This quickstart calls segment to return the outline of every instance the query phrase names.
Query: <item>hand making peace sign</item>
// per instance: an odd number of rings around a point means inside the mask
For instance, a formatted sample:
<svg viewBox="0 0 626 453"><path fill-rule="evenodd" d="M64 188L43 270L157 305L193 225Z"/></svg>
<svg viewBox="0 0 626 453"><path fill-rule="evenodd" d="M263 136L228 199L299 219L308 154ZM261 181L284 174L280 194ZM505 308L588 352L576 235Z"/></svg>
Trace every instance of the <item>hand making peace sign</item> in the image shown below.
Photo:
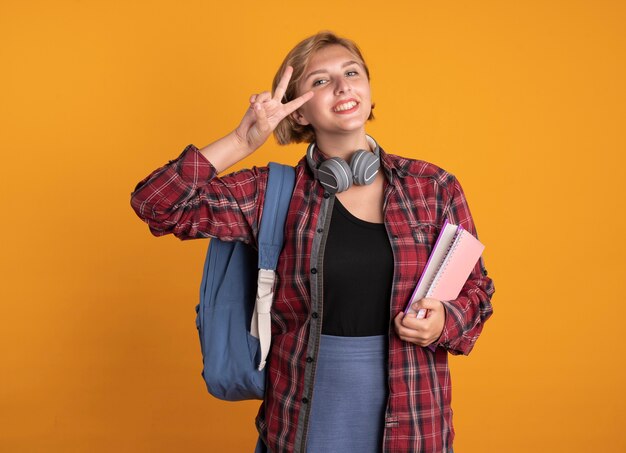
<svg viewBox="0 0 626 453"><path fill-rule="evenodd" d="M283 104L282 100L294 69L290 66L287 66L273 95L269 92L265 91L259 94L255 94L250 97L250 107L246 112L241 122L235 131L236 135L242 143L249 147L250 153L260 147L267 139L280 122L288 115L296 110L313 97L313 92L310 91L289 102Z"/></svg>

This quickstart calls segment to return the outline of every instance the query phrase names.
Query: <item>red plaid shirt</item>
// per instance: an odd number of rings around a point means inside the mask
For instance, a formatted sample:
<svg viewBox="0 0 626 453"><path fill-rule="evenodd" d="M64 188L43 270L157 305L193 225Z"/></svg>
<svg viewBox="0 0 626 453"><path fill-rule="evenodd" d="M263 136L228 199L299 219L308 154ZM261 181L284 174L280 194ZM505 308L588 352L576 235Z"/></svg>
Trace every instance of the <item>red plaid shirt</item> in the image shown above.
<svg viewBox="0 0 626 453"><path fill-rule="evenodd" d="M323 309L321 272L324 243L334 197L325 193L320 184L315 181L304 157L296 167L296 181L285 229L285 245L279 259L278 278L272 310L272 346L268 360L268 382L265 400L257 417L257 427L269 450L276 453L305 452L307 432ZM474 268L458 299L444 303L446 314L445 326L434 351L398 339L391 322L389 328L388 395L382 451L386 452L429 453L447 451L452 445L454 435L451 407L451 384L448 365L448 354L468 354L492 312L490 301L494 288L481 260ZM177 159L155 171L137 185L131 201L132 207L157 236L172 233L182 239L213 237L255 243L267 181L267 168L253 168L217 178L215 168L190 144ZM454 176L431 164L387 154L381 148L381 163L386 176L384 210L384 221L394 255L393 287L390 302L390 319L405 308L445 218L476 235L474 224L461 187ZM317 151L313 158L320 163L323 158Z"/></svg>

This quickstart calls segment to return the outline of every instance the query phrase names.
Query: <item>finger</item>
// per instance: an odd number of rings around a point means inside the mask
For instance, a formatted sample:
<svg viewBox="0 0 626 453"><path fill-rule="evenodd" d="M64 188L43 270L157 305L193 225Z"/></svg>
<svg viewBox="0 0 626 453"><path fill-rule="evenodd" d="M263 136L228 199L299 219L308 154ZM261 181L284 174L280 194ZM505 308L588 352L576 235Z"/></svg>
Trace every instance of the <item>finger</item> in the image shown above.
<svg viewBox="0 0 626 453"><path fill-rule="evenodd" d="M249 100L250 104L251 104L253 104L256 100L257 96L257 94L253 94L253 96L252 94ZM252 107L252 105L251 105L251 109Z"/></svg>
<svg viewBox="0 0 626 453"><path fill-rule="evenodd" d="M403 312L399 312L394 319L394 324L396 332L399 336L401 335L401 331L405 331L405 327L402 325L402 321L404 317L404 313Z"/></svg>
<svg viewBox="0 0 626 453"><path fill-rule="evenodd" d="M312 98L314 97L314 93L310 91L297 98L285 104L284 103L285 111L285 116L286 116L295 111Z"/></svg>
<svg viewBox="0 0 626 453"><path fill-rule="evenodd" d="M416 338L416 333L412 330L402 326L400 326L395 329L398 336L402 339L406 341L414 341Z"/></svg>
<svg viewBox="0 0 626 453"><path fill-rule="evenodd" d="M416 303L414 303L411 308L415 314L415 318L418 319L425 319L429 317L430 315L430 309L424 308L420 308L420 306Z"/></svg>
<svg viewBox="0 0 626 453"><path fill-rule="evenodd" d="M417 312L421 309L431 310L435 310L442 306L440 300L429 298L423 298L412 304L412 308Z"/></svg>
<svg viewBox="0 0 626 453"><path fill-rule="evenodd" d="M415 319L408 315L405 315L401 312L395 317L394 322L395 327L398 334L400 336L408 338L413 338L418 337L419 333L412 324L415 323Z"/></svg>
<svg viewBox="0 0 626 453"><path fill-rule="evenodd" d="M423 335L413 329L408 328L402 325L402 320L407 318L400 312L394 319L394 325L396 333L401 340L414 344L421 345L425 342Z"/></svg>
<svg viewBox="0 0 626 453"><path fill-rule="evenodd" d="M433 310L431 309L436 309L442 306L442 302L440 300L432 298L424 298L425 303L424 307Z"/></svg>
<svg viewBox="0 0 626 453"><path fill-rule="evenodd" d="M253 108L255 115L257 123L257 128L260 132L264 133L269 132L270 128L266 114L265 110L259 102L255 103Z"/></svg>
<svg viewBox="0 0 626 453"><path fill-rule="evenodd" d="M271 93L268 91L263 91L256 96L255 102L260 103L269 101L271 98Z"/></svg>
<svg viewBox="0 0 626 453"><path fill-rule="evenodd" d="M396 330L397 334L402 340L416 344L423 345L421 344L430 341L423 335L421 335L409 329L404 329L400 328L402 329Z"/></svg>
<svg viewBox="0 0 626 453"><path fill-rule="evenodd" d="M287 66L275 90L273 98L278 101L282 103L282 100L287 88L293 72L293 68L291 66Z"/></svg>
<svg viewBox="0 0 626 453"><path fill-rule="evenodd" d="M424 320L420 320L416 319L415 315L411 316L405 316L401 321L401 325L406 328L416 331L417 330L422 330L423 326Z"/></svg>
<svg viewBox="0 0 626 453"><path fill-rule="evenodd" d="M240 123L239 127L243 128L245 130L249 129L250 126L256 121L255 116L255 114L253 109L253 105L252 103L248 109L247 108L244 115Z"/></svg>
<svg viewBox="0 0 626 453"><path fill-rule="evenodd" d="M429 332L425 332L418 330L413 329L405 326L400 326L396 331L401 338L405 339L405 341L409 341L417 344L421 344L421 342L425 342L429 341L430 337L432 336Z"/></svg>

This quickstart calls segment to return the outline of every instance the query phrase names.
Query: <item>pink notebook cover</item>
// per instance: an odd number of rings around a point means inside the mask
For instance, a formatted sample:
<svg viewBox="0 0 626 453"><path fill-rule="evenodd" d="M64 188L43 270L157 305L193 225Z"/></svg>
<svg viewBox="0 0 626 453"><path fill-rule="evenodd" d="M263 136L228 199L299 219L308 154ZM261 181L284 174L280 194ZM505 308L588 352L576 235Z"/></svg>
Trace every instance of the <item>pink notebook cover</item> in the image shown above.
<svg viewBox="0 0 626 453"><path fill-rule="evenodd" d="M405 313L413 312L411 305L422 297L428 297L444 301L448 301L456 299L467 280L473 268L484 250L484 245L462 227L450 224L446 221L443 226L412 296L406 308ZM448 226L457 228L452 244L448 241L442 239L443 235L450 238L449 234L443 232ZM417 314L417 319L427 317L427 310L421 309ZM441 247L448 247L449 243L449 250L443 255ZM432 351L436 350L436 345L432 344L427 347ZM436 268L436 274L432 275ZM426 281L432 278L432 282Z"/></svg>
<svg viewBox="0 0 626 453"><path fill-rule="evenodd" d="M462 227L450 224L446 221L443 226L412 296L407 305L405 313L412 311L411 305L424 296L446 301L453 300L457 298L469 275L484 249L484 245L481 243ZM457 228L452 243L441 239L447 227ZM421 309L418 318L425 317L426 312ZM448 249L445 253L441 250L442 246Z"/></svg>
<svg viewBox="0 0 626 453"><path fill-rule="evenodd" d="M428 297L444 301L448 301L456 299L474 267L481 255L485 246L466 230L460 230L456 239L441 266L427 294Z"/></svg>

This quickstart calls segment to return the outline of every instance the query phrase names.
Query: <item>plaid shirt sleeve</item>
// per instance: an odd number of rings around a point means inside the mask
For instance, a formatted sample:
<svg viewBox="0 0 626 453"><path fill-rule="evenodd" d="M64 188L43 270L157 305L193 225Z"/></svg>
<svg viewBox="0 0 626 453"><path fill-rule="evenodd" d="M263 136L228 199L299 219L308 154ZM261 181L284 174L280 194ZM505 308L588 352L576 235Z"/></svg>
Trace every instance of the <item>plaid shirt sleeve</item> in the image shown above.
<svg viewBox="0 0 626 453"><path fill-rule="evenodd" d="M198 150L194 145L188 145L179 157L153 172L138 184L131 196L131 205L139 217L147 223L152 233L157 236L172 234L181 239L217 237L225 241L239 240L248 243L255 241L261 203L267 181L267 168L256 168L240 171L216 179L216 169Z"/></svg>
<svg viewBox="0 0 626 453"><path fill-rule="evenodd" d="M493 311L490 300L495 290L492 280L488 277L482 256L471 273L458 298L452 301L443 302L446 313L446 319L443 331L437 343L454 355L469 354L482 330L485 321L491 316ZM476 229L466 200L462 189L457 179L453 178L451 186L451 194L449 203L444 216L452 223L460 225L472 234L477 237Z"/></svg>

